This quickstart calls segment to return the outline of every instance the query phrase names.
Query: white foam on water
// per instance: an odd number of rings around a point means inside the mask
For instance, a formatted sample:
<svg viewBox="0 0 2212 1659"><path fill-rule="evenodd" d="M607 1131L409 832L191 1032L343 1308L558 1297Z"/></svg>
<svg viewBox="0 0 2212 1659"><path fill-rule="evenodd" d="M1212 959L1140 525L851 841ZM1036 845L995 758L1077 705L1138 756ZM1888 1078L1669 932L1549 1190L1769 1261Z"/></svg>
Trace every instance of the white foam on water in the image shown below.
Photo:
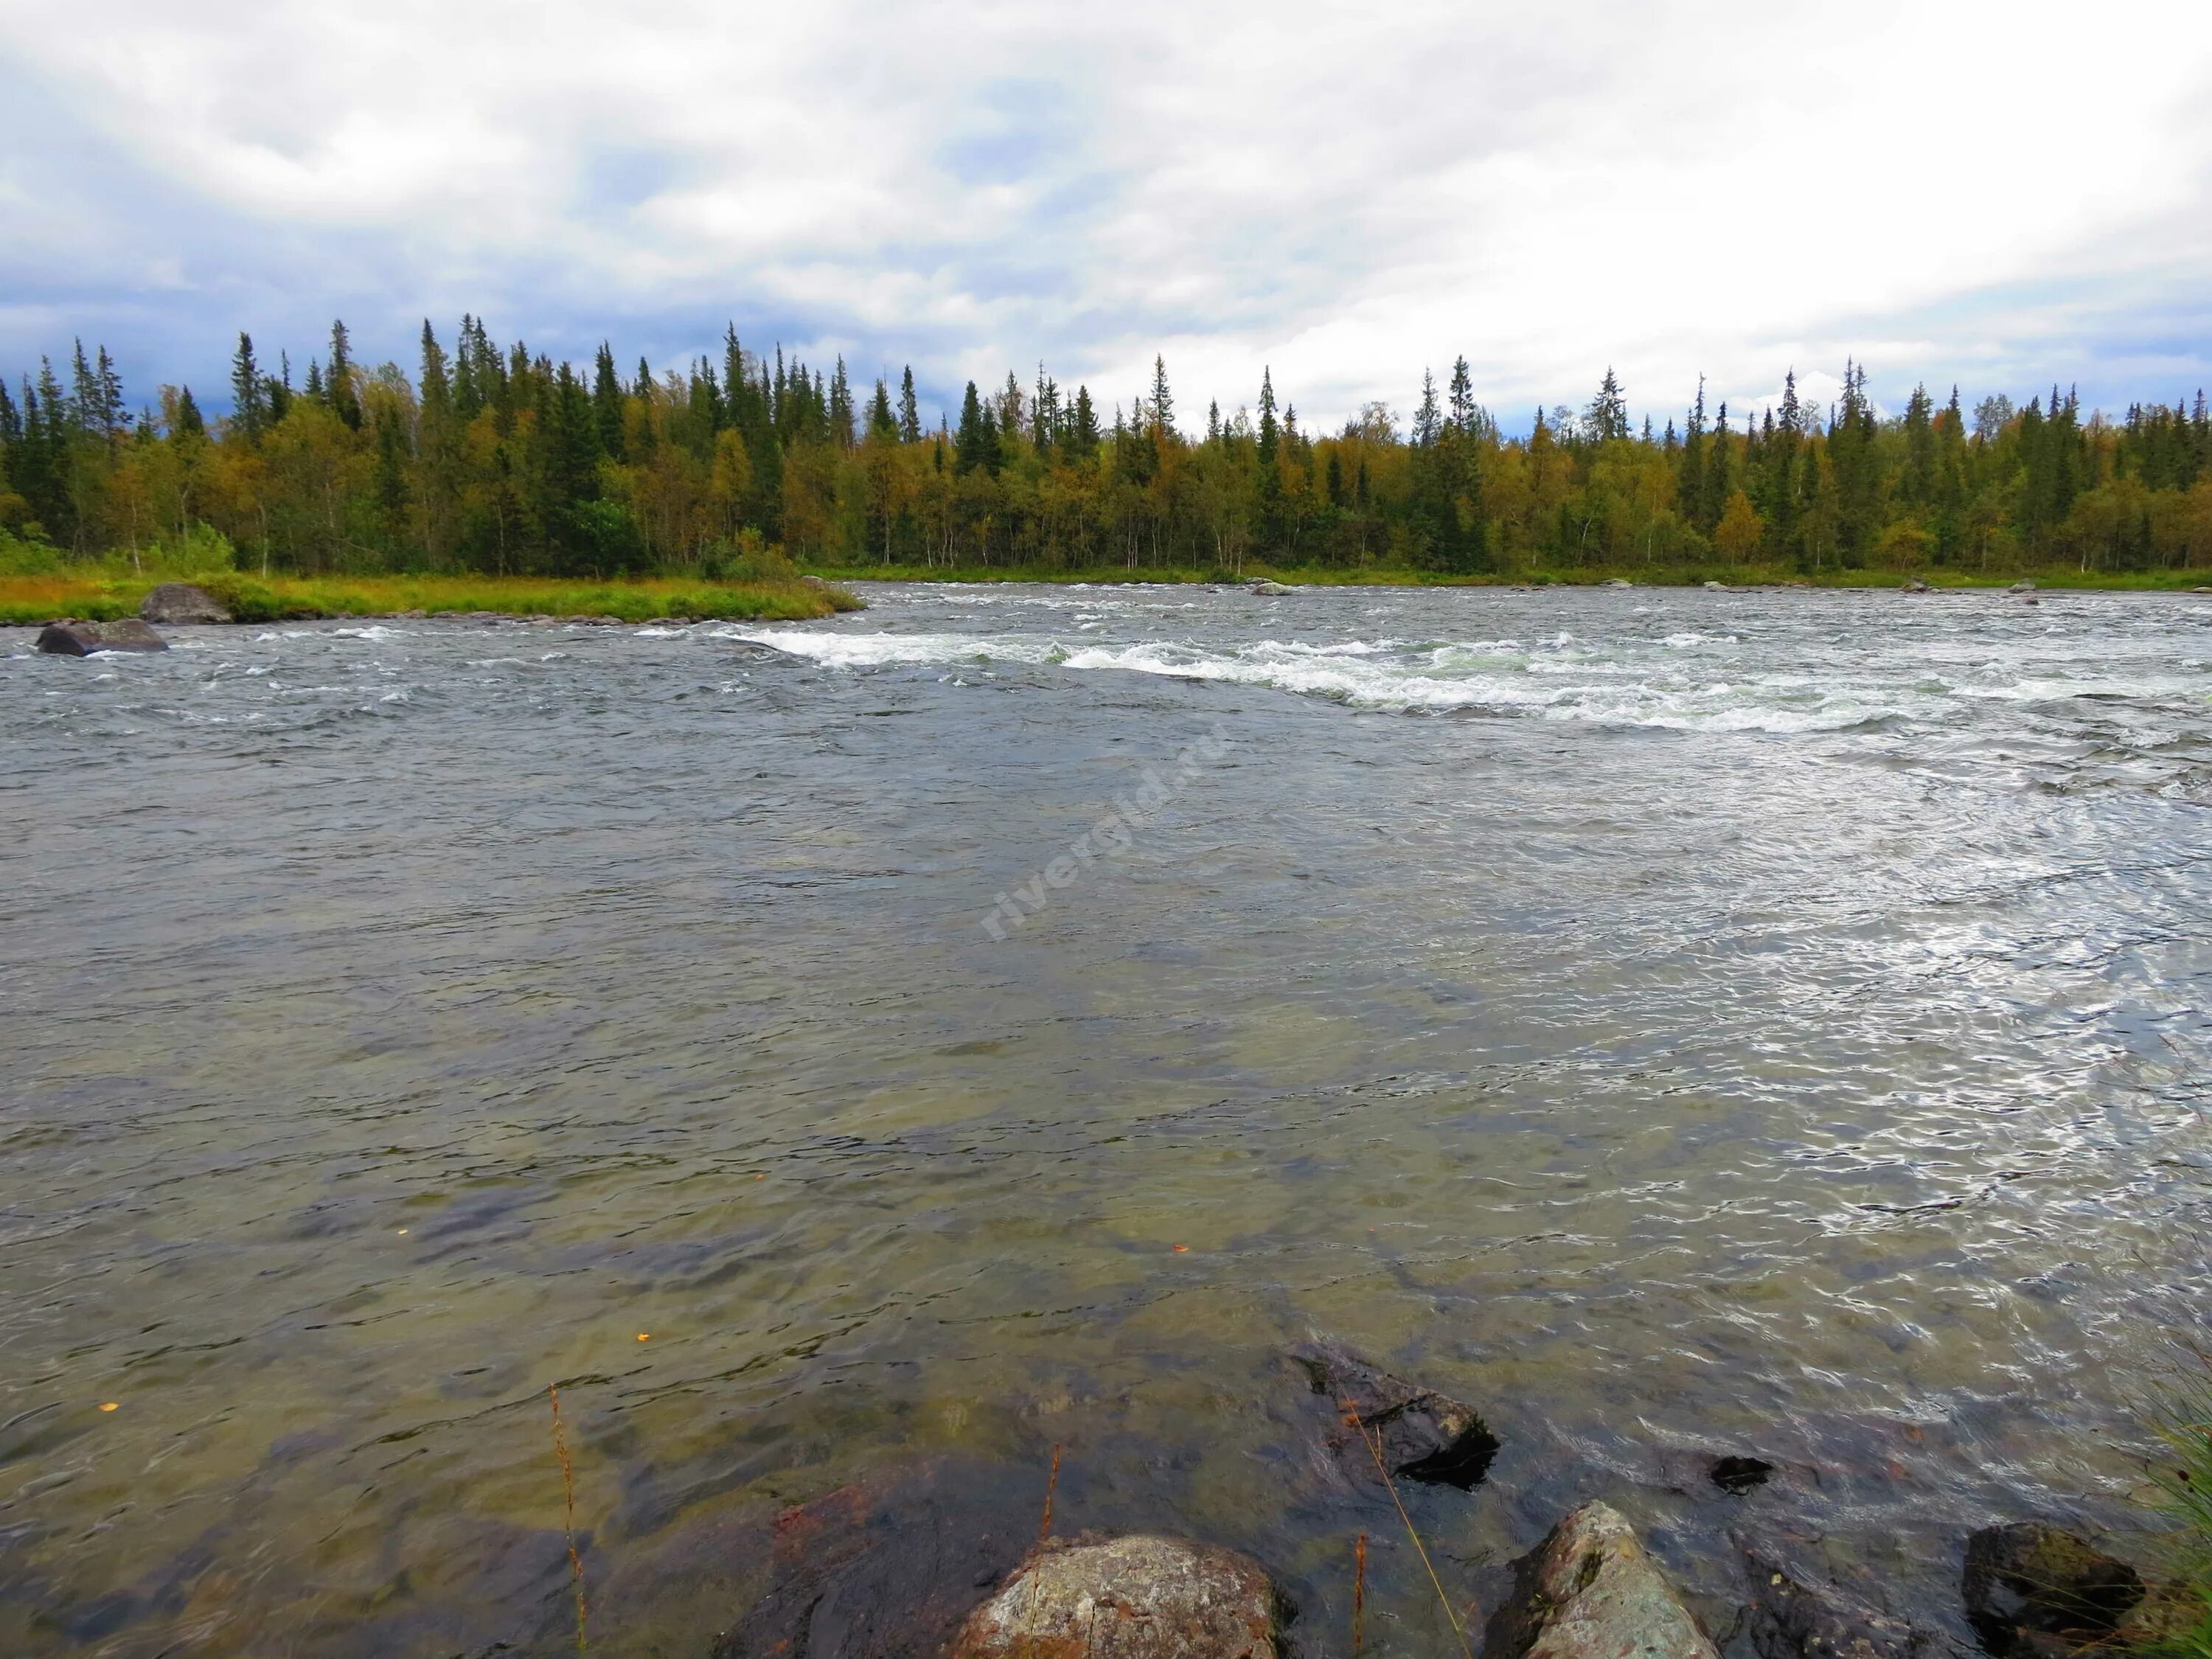
<svg viewBox="0 0 2212 1659"><path fill-rule="evenodd" d="M1794 733L1838 732L1894 719L1939 725L1961 716L1972 700L2193 699L2202 690L2185 675L2099 676L2087 664L2037 664L2042 672L2023 674L2024 663L1995 660L1978 644L1978 660L1929 670L1861 657L1850 640L1839 636L1821 647L1837 660L1768 670L1747 659L1737 635L1693 631L1587 640L1565 629L1530 640L1269 639L1234 646L1164 637L1122 645L1035 633L847 632L787 626L717 631L841 669L894 665L1026 665L1161 676L1268 689L1380 712L1468 712L1686 732Z"/></svg>
<svg viewBox="0 0 2212 1659"><path fill-rule="evenodd" d="M1055 641L1026 636L985 636L945 634L824 634L794 627L728 633L719 635L763 645L832 666L857 667L883 665L978 662L1001 659L1030 664L1066 660L1066 654Z"/></svg>

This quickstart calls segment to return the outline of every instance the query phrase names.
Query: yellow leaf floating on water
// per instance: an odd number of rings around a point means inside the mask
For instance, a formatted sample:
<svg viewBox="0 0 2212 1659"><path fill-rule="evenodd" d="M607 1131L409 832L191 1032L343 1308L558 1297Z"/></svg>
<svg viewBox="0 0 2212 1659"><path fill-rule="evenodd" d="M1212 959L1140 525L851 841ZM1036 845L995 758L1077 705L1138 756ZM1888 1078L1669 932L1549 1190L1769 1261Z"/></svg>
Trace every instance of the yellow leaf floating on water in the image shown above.
<svg viewBox="0 0 2212 1659"><path fill-rule="evenodd" d="M636 1340L640 1342L644 1342L649 1340L649 1334L644 1333L638 1333Z"/></svg>
<svg viewBox="0 0 2212 1659"><path fill-rule="evenodd" d="M103 1402L99 1408L102 1413L112 1413L118 1409L119 1402Z"/></svg>

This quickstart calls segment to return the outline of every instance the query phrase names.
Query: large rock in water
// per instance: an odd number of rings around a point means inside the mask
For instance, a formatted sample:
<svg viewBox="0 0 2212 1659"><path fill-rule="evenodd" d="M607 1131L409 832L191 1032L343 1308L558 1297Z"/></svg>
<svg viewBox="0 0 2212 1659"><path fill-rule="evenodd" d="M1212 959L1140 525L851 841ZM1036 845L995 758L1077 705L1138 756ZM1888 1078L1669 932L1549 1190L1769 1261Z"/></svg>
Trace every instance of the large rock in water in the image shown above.
<svg viewBox="0 0 2212 1659"><path fill-rule="evenodd" d="M1603 1503L1590 1503L1569 1514L1533 1553L1516 1564L1515 1591L1489 1623L1483 1650L1484 1659L1717 1659L1717 1649L1620 1515Z"/></svg>
<svg viewBox="0 0 2212 1659"><path fill-rule="evenodd" d="M222 624L234 620L226 608L212 595L201 587L188 583L173 582L161 584L150 590L140 606L140 617L147 622L170 624Z"/></svg>
<svg viewBox="0 0 2212 1659"><path fill-rule="evenodd" d="M1972 1534L1967 1547L1962 1586L1968 1619L1988 1652L2000 1659L2060 1659L2090 1644L2106 1644L2146 1595L2144 1583L2133 1566L2099 1551L2081 1538L2045 1523L2027 1522L1987 1528Z"/></svg>
<svg viewBox="0 0 2212 1659"><path fill-rule="evenodd" d="M951 1649L951 1659L1276 1659L1284 1606L1267 1574L1255 1561L1226 1549L1155 1535L1139 1534L1061 1546L1048 1543L1029 1559L994 1597L969 1616Z"/></svg>
<svg viewBox="0 0 2212 1659"><path fill-rule="evenodd" d="M100 651L157 652L167 649L167 642L149 625L135 617L105 623L67 620L49 623L39 635L35 648L43 653L83 657Z"/></svg>
<svg viewBox="0 0 2212 1659"><path fill-rule="evenodd" d="M1358 1465L1373 1468L1373 1452L1359 1441L1379 1435L1384 1464L1393 1474L1469 1491L1483 1480L1502 1444L1473 1408L1437 1392L1388 1374L1345 1349L1330 1343L1309 1342L1291 1351L1316 1392L1328 1396L1344 1414L1355 1419L1358 1434L1347 1437L1344 1449Z"/></svg>

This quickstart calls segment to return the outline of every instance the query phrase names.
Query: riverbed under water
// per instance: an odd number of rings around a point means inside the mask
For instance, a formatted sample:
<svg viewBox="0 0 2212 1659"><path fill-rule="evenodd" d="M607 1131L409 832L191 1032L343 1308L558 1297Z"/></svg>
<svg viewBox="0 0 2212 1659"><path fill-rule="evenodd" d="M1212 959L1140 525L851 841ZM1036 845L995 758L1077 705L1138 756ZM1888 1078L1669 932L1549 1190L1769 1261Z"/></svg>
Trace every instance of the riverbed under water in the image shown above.
<svg viewBox="0 0 2212 1659"><path fill-rule="evenodd" d="M1316 1472L1328 1418L1282 1352L1318 1334L1480 1407L1504 1446L1480 1488L1407 1487L1407 1504L1455 1598L1492 1595L1498 1568L1583 1496L1626 1510L1723 1632L1738 1585L1732 1530L1957 1634L1956 1563L1968 1528L2026 1515L2128 1529L2146 1443L2133 1412L2202 1298L2212 1174L2212 600L2172 596L1344 589L1267 598L1200 589L879 586L866 611L812 625L623 628L429 621L178 630L165 656L52 659L0 629L7 923L0 967L0 1652L431 1655L574 1650L574 1613L547 1386L559 1384L594 1651L701 1656L763 1586L758 1517L913 1462L989 1470L1033 1532L1056 1445L1055 1528L1163 1527L1251 1550L1289 1586L1309 1653L1346 1655L1352 1538L1370 1534L1373 1653L1458 1651L1387 1496ZM1766 1486L1731 1497L1705 1475L1728 1453L1773 1462Z"/></svg>

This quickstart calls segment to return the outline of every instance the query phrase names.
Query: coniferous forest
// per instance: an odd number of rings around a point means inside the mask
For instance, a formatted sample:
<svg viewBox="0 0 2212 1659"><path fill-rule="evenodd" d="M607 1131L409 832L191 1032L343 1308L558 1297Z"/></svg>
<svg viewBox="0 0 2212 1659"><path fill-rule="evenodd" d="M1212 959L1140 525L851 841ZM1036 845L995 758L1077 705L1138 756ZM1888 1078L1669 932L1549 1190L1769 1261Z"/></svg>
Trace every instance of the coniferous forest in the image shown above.
<svg viewBox="0 0 2212 1659"><path fill-rule="evenodd" d="M163 387L136 410L105 348L0 386L0 533L14 562L133 559L211 548L239 568L295 575L412 572L602 578L649 574L712 579L777 547L805 566L850 572L1239 573L1250 567L1383 578L1634 575L1679 580L1734 572L1832 579L1863 571L1987 576L2047 570L2119 577L2212 568L2212 428L2203 393L2108 417L2057 386L2026 399L1916 389L1901 414L1877 415L1855 364L1832 406L1800 402L1793 373L1778 404L1747 417L1705 401L1639 427L1610 370L1585 406L1538 411L1526 435L1504 436L1459 358L1441 389L1426 375L1405 416L1374 403L1337 431L1313 431L1263 371L1249 409L1179 410L1164 362L1126 404L1037 373L965 392L957 416L924 423L911 373L855 387L842 360L827 370L725 339L721 356L660 374L601 347L588 370L492 339L480 320L465 317L451 350L425 323L416 370L357 362L343 323L303 371L240 337L219 419L187 387Z"/></svg>

